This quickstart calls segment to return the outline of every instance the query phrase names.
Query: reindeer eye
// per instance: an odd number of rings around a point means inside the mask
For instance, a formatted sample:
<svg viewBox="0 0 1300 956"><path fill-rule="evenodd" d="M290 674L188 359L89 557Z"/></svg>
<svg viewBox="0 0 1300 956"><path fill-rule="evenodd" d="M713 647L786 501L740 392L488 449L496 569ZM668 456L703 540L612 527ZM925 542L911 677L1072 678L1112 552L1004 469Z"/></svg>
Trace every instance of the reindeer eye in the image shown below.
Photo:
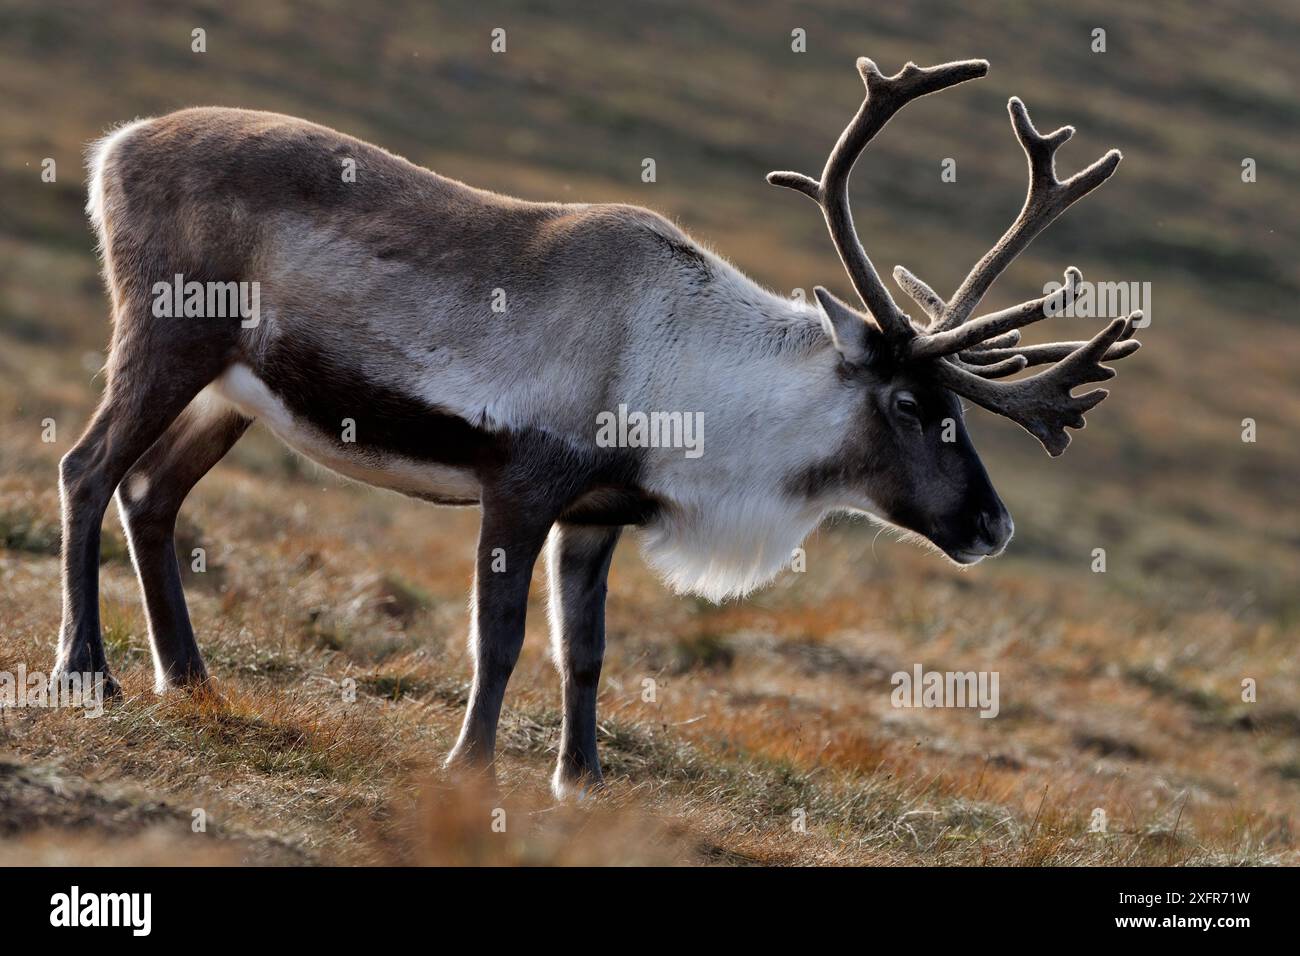
<svg viewBox="0 0 1300 956"><path fill-rule="evenodd" d="M918 403L909 395L904 393L895 397L895 407L901 414L919 419L920 413L920 409Z"/></svg>

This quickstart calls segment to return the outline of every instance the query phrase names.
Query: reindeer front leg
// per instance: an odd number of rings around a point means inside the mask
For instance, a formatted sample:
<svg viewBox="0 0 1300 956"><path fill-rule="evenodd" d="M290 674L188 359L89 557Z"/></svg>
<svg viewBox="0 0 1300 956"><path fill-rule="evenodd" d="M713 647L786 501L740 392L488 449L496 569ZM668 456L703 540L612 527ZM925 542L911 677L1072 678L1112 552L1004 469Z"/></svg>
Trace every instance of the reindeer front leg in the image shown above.
<svg viewBox="0 0 1300 956"><path fill-rule="evenodd" d="M475 670L466 717L458 740L447 760L447 765L490 767L494 757L496 731L507 683L518 659L524 637L526 611L532 571L551 524L551 515L544 520L533 518L524 506L485 495L477 557L470 625L470 648L474 658Z"/></svg>
<svg viewBox="0 0 1300 956"><path fill-rule="evenodd" d="M560 800L571 794L581 795L589 788L600 784L602 779L596 745L596 710L598 686L605 646L605 604L608 571L621 530L617 527L588 527L557 523L551 535L547 556L550 626L554 659L561 676L564 709L559 758L551 788Z"/></svg>

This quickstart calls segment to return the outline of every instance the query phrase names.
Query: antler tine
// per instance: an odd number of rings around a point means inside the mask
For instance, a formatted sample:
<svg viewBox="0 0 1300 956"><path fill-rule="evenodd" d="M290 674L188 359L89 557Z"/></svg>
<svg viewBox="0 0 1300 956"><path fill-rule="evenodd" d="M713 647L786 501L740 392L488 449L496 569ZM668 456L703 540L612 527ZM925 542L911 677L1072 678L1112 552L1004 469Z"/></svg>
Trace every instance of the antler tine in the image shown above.
<svg viewBox="0 0 1300 956"><path fill-rule="evenodd" d="M901 265L896 265L893 271L893 277L901 289L921 307L932 323L941 317L946 305L942 298L927 284Z"/></svg>
<svg viewBox="0 0 1300 956"><path fill-rule="evenodd" d="M898 264L893 273L896 283L920 306L930 319L932 323L941 317L946 306L944 300L929 286L904 267ZM1008 332L985 339L968 346L962 357L973 352L982 352L989 349L1001 349L1006 350L1020 342L1021 335L1018 330L1014 329Z"/></svg>
<svg viewBox="0 0 1300 956"><path fill-rule="evenodd" d="M1003 335L996 336L971 346L962 354L963 356L973 353L980 353L992 349L1009 349L1019 343L1022 334L1017 330L1013 330Z"/></svg>
<svg viewBox="0 0 1300 956"><path fill-rule="evenodd" d="M933 362L935 375L942 384L987 409L1015 421L1040 440L1050 455L1059 456L1071 442L1065 428L1085 427L1084 414L1104 399L1108 393L1105 389L1096 389L1079 396L1072 395L1071 390L1078 385L1107 380L1115 375L1114 369L1099 364L1109 354L1111 347L1131 334L1133 320L1132 316L1114 320L1091 340L1082 344L1048 369L1027 378L1010 382L995 382L967 370L946 357ZM1139 343L1126 341L1131 353Z"/></svg>
<svg viewBox="0 0 1300 956"><path fill-rule="evenodd" d="M969 366L981 366L977 369L970 369L986 377L1000 377L991 371L1005 360L1017 356L1025 357L1028 367L1057 362L1087 343L1083 341L1069 341L1037 345L1022 346L1017 348L997 347L973 349L959 353L960 359ZM1101 360L1112 361L1123 358L1138 350L1141 343L1130 338L1143 314L1140 309L1129 314L1130 327L1124 336L1107 350Z"/></svg>
<svg viewBox="0 0 1300 956"><path fill-rule="evenodd" d="M860 153L896 112L912 100L988 74L988 62L983 60L965 60L922 69L910 62L892 76L884 76L873 61L862 56L855 63L867 89L863 104L837 141L818 181L799 173L784 171L768 173L767 182L796 190L813 199L821 207L837 251L864 305L885 333L900 340L917 335L909 317L898 308L860 242L853 224L848 193L848 177Z"/></svg>
<svg viewBox="0 0 1300 956"><path fill-rule="evenodd" d="M992 249L975 265L952 298L944 314L934 327L934 332L944 332L962 325L971 315L992 283L1033 239L1072 204L1097 187L1113 174L1123 155L1114 148L1085 169L1063 182L1056 178L1054 163L1056 150L1074 134L1074 127L1066 126L1044 136L1035 129L1021 100L1013 96L1007 104L1015 134L1025 153L1029 164L1030 182L1024 206L1013 224Z"/></svg>
<svg viewBox="0 0 1300 956"><path fill-rule="evenodd" d="M1028 361L1023 355L1013 352L1010 355L984 364L978 364L961 357L955 356L946 357L955 366L963 370L986 379L992 379L1001 378L1016 374L1028 367Z"/></svg>
<svg viewBox="0 0 1300 956"><path fill-rule="evenodd" d="M953 354L969 349L981 342L1004 334L1049 317L1060 312L1066 302L1074 298L1082 281L1082 274L1075 266L1066 269L1064 284L1057 289L1036 299L984 316L945 331L934 331L916 339L910 345L910 356L916 360Z"/></svg>

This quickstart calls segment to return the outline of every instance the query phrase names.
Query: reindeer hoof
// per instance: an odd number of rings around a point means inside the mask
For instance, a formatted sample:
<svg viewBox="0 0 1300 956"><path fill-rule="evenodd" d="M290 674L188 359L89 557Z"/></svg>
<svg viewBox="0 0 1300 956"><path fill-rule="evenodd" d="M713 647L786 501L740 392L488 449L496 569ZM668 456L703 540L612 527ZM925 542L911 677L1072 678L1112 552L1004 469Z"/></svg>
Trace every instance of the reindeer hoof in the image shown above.
<svg viewBox="0 0 1300 956"><path fill-rule="evenodd" d="M120 699L123 695L120 684L107 669L96 670L90 666L83 667L70 664L57 664L49 678L49 692L52 698L63 700L74 693L87 700L97 698L100 692L97 686L102 684L102 694L104 701Z"/></svg>
<svg viewBox="0 0 1300 956"><path fill-rule="evenodd" d="M585 772L575 774L558 767L551 781L552 793L559 802L585 803L593 800L607 789L599 770L595 773Z"/></svg>
<svg viewBox="0 0 1300 956"><path fill-rule="evenodd" d="M156 693L160 695L178 692L186 692L195 697L211 697L217 699L222 698L214 683L201 663L196 667L192 667L181 670L175 670L163 675L156 675L154 688Z"/></svg>

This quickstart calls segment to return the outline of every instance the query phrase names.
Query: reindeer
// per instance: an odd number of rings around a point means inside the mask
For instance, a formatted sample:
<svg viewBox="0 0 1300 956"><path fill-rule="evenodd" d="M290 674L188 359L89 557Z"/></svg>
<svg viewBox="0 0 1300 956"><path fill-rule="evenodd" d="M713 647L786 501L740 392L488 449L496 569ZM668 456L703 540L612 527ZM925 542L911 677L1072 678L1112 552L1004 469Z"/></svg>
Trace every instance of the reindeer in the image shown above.
<svg viewBox="0 0 1300 956"><path fill-rule="evenodd" d="M1019 99L1009 100L1012 127L1029 160L1029 194L1017 219L947 301L901 266L893 276L925 317L918 323L897 306L856 236L848 198L849 172L865 146L907 102L987 74L988 63L976 59L884 75L865 57L856 63L867 93L817 179L785 171L767 178L816 200L866 313L816 287L816 305L772 294L651 211L631 206L524 202L451 181L358 139L289 116L201 107L125 125L91 147L88 212L100 239L114 322L103 398L84 434L61 461L63 615L55 674L99 672L116 692L101 640L97 583L101 520L114 491L144 598L158 691L203 683L208 677L189 619L172 539L178 510L191 489L258 418L288 446L346 477L440 504L482 508L469 634L475 670L465 719L448 764L490 768L504 692L522 646L531 570L545 550L554 658L562 683L563 723L553 787L560 796L600 784L595 705L605 643L604 608L611 556L625 526L637 529L647 561L676 589L717 600L745 594L778 574L800 542L832 512L857 512L928 543L962 566L1003 552L1014 526L965 430L960 397L1019 423L1055 457L1107 391L1072 396L1073 387L1113 376L1100 362L1129 355L1135 314L1111 322L1089 341L1021 346L1019 329L1052 314L1061 292L972 319L990 284L1045 226L1112 175L1121 157L1115 150L1064 182L1054 175L1054 155L1073 129L1040 135ZM667 447L609 447L593 440L598 415L619 407L705 413L708 446L698 458ZM259 319L158 317L151 300L175 276L202 283L259 282ZM1037 364L1049 367L1027 378L1000 380ZM1069 269L1063 294L1078 286L1079 272ZM504 294L504 315L488 305ZM351 159L355 181L339 172Z"/></svg>

